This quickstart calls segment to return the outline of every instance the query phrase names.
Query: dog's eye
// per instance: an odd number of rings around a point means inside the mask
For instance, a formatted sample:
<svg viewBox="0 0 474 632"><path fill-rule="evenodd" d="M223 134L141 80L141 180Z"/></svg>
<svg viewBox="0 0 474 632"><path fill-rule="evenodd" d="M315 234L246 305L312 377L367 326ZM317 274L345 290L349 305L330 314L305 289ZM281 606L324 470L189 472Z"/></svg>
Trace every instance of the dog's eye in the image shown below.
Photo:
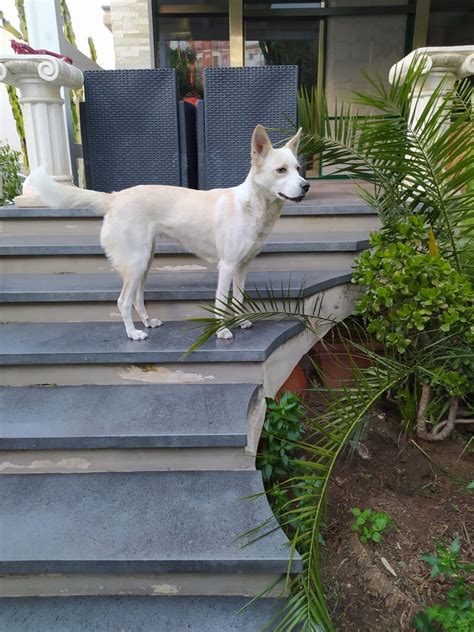
<svg viewBox="0 0 474 632"><path fill-rule="evenodd" d="M287 172L287 168L285 167L281 167L276 169L277 173L282 174Z"/></svg>

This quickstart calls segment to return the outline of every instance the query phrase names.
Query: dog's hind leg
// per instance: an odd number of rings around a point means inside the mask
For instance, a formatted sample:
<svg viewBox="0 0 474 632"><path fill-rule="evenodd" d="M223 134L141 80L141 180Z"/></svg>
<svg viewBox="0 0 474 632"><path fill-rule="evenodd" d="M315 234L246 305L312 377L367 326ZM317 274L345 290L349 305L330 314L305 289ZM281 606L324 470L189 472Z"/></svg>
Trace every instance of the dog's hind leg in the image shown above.
<svg viewBox="0 0 474 632"><path fill-rule="evenodd" d="M244 295L245 283L247 272L247 265L237 267L234 273L233 278L233 298L235 306L239 312L242 308L242 306ZM245 320L240 323L240 327L243 329L251 327L252 325L251 321Z"/></svg>
<svg viewBox="0 0 474 632"><path fill-rule="evenodd" d="M227 303L229 290L236 266L220 261L218 265L218 283L215 300L216 318L219 318L218 310L222 310ZM234 336L228 328L222 327L217 332L217 337L221 339L230 339Z"/></svg>
<svg viewBox="0 0 474 632"><path fill-rule="evenodd" d="M147 268L141 280L136 293L134 302L134 306L145 327L150 328L158 327L162 325L162 321L158 319L153 319L149 317L144 301L144 289L148 273L152 263L154 254L154 244L153 246Z"/></svg>

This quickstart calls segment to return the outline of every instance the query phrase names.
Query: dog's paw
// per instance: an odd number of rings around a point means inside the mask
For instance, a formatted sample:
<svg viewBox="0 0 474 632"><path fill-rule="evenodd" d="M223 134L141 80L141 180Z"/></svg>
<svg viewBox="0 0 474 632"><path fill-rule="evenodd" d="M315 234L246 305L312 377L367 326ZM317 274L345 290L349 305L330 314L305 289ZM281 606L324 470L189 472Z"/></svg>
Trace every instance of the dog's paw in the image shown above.
<svg viewBox="0 0 474 632"><path fill-rule="evenodd" d="M239 324L241 329L246 329L252 327L252 322L248 320L246 320Z"/></svg>
<svg viewBox="0 0 474 632"><path fill-rule="evenodd" d="M139 330L136 329L129 332L127 332L127 334L130 339L135 341L144 340L148 338L148 334L146 332Z"/></svg>
<svg viewBox="0 0 474 632"><path fill-rule="evenodd" d="M146 327L149 328L154 328L162 326L162 321L158 319L149 319L145 324Z"/></svg>
<svg viewBox="0 0 474 632"><path fill-rule="evenodd" d="M233 338L233 335L231 331L227 328L222 328L217 331L217 338L222 339L228 340Z"/></svg>

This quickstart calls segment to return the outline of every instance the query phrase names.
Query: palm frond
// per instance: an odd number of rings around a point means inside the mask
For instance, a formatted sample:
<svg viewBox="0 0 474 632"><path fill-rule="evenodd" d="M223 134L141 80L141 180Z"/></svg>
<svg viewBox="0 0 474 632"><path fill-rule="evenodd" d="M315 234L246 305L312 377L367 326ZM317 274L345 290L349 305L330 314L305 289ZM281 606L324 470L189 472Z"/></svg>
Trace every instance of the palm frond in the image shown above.
<svg viewBox="0 0 474 632"><path fill-rule="evenodd" d="M247 321L255 323L261 320L271 319L276 320L290 319L300 323L306 328L316 335L320 332L322 325L333 325L337 322L334 317L321 315L324 298L324 292L319 293L314 299L305 296L306 292L304 282L296 292L292 289L290 283L286 288L283 284L276 290L269 282L263 291L256 288L251 291L244 291L242 301L232 297L228 300L218 299L215 305L205 304L201 306L202 310L210 314L209 316L196 317L189 320L202 326L201 332L185 353L184 358L202 346L222 328L234 329Z"/></svg>
<svg viewBox="0 0 474 632"><path fill-rule="evenodd" d="M312 432L304 442L294 442L297 448L305 457L297 462L299 474L281 484L290 492L291 500L285 505L279 515L280 524L287 531L294 531L291 541L292 547L301 553L304 570L302 575L292 579L291 594L284 608L280 613L281 620L274 620L272 629L276 632L290 632L294 630L318 630L330 632L334 629L328 612L321 578L320 565L321 544L319 535L324 516L328 487L335 464L357 428L361 425L376 402L388 391L406 378L411 369L393 360L374 354L374 367L359 371L356 386L343 388L330 394L328 406L324 411L306 421ZM262 525L265 533L266 525Z"/></svg>
<svg viewBox="0 0 474 632"><path fill-rule="evenodd" d="M380 79L368 76L369 92L357 93L353 105L336 104L332 117L322 96L318 102L319 116L328 122L324 125L318 124L319 134L312 134L310 126L305 141L305 152L319 152L324 165L356 178L362 178L371 183L373 188L359 188L359 193L377 212L385 225L402 215L421 213L432 226L445 256L451 259L458 269L462 269L464 258L458 254L472 247L472 230L463 231L464 240L459 240L459 228L474 225L474 162L473 158L474 132L471 101L472 87L467 80L448 90L442 80L427 99L425 90L427 77L423 76L421 67L416 58L406 74L395 76L391 86L387 87ZM370 113L361 117L356 107L362 107Z"/></svg>

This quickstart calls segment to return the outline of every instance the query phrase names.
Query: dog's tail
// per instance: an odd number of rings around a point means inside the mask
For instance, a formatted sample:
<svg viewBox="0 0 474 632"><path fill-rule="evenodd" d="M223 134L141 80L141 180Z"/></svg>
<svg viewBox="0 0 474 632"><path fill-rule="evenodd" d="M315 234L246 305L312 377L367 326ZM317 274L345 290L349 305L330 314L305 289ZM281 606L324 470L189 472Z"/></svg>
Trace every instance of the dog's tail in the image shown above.
<svg viewBox="0 0 474 632"><path fill-rule="evenodd" d="M32 171L25 181L24 186L24 190L31 190L39 195L43 202L54 208L73 208L90 209L101 215L106 214L109 208L109 202L110 194L106 193L82 189L72 186L59 184L48 175L44 167L40 166Z"/></svg>

